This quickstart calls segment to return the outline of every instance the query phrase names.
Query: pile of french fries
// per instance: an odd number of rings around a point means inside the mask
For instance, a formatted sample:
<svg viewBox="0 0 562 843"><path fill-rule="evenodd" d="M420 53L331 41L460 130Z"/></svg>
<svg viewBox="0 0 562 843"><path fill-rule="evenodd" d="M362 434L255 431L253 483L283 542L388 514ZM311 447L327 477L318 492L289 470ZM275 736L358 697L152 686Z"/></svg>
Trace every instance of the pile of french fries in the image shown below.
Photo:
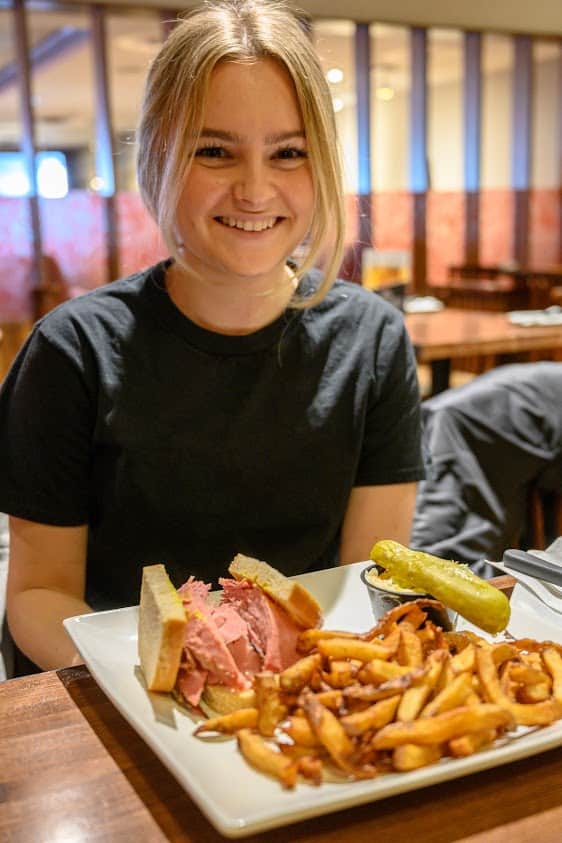
<svg viewBox="0 0 562 843"><path fill-rule="evenodd" d="M369 779L385 772L414 770L444 758L469 756L520 726L540 728L562 717L562 645L525 639L492 643L469 632L445 632L430 620L425 610L436 601L417 600L393 608L370 630L364 634L314 629L302 631L298 646L303 658L281 673L264 672L255 677L256 706L204 721L195 729L195 735L233 734L245 759L257 769L278 779L286 789L294 787L299 779L318 785L326 778Z"/></svg>

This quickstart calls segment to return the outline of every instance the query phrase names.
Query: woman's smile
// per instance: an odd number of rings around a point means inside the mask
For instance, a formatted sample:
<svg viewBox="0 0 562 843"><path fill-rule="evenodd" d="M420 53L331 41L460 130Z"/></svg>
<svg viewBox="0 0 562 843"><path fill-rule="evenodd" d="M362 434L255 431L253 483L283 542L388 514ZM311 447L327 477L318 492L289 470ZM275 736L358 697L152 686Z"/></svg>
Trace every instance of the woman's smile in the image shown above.
<svg viewBox="0 0 562 843"><path fill-rule="evenodd" d="M243 219L231 216L219 216L214 219L224 226L243 232L260 233L271 230L273 227L282 221L282 217L271 217L259 219Z"/></svg>

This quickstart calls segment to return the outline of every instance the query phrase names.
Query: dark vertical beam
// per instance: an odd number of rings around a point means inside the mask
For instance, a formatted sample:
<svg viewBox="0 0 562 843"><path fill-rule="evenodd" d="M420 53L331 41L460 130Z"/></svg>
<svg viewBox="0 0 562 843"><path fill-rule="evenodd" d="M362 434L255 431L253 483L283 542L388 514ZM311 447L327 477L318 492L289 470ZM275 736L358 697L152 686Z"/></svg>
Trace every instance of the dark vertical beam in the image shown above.
<svg viewBox="0 0 562 843"><path fill-rule="evenodd" d="M464 258L466 264L478 264L479 254L479 237L481 158L481 32L465 32L464 39L464 180L465 202L465 231Z"/></svg>
<svg viewBox="0 0 562 843"><path fill-rule="evenodd" d="M36 154L31 83L31 67L29 59L30 49L24 0L13 0L13 14L15 33L16 62L20 79L18 88L19 92L22 127L21 148L25 164L26 172L30 186L30 193L28 197L28 207L30 223L30 240L32 244L32 286L39 286L42 281L42 236L35 160Z"/></svg>
<svg viewBox="0 0 562 843"><path fill-rule="evenodd" d="M106 252L106 282L118 278L119 270L118 237L115 198L114 148L109 89L106 40L105 11L104 7L94 4L91 7L91 19L95 88L95 130L96 174L102 181L102 186L99 192L103 198L103 227Z"/></svg>
<svg viewBox="0 0 562 843"><path fill-rule="evenodd" d="M413 27L411 32L411 100L409 150L410 170L410 188L413 198L413 257L412 276L414 292L421 293L425 292L427 281L427 248L426 225L427 191L430 187L427 160L427 32L425 28Z"/></svg>
<svg viewBox="0 0 562 843"><path fill-rule="evenodd" d="M562 39L559 43L558 78L558 120L558 130L557 134L558 140L559 180L559 202L558 206L559 210L559 243L558 260L562 265Z"/></svg>
<svg viewBox="0 0 562 843"><path fill-rule="evenodd" d="M521 265L527 264L529 249L529 198L531 155L532 85L532 37L517 34L514 38L514 50L513 91L512 95L513 109L512 136L512 185L515 203L513 225L513 258Z"/></svg>
<svg viewBox="0 0 562 843"><path fill-rule="evenodd" d="M355 63L357 104L356 108L357 120L358 182L358 236L360 251L365 246L370 247L373 241L372 220L372 214L371 149L371 109L370 72L371 63L370 32L369 24L357 22L355 32Z"/></svg>

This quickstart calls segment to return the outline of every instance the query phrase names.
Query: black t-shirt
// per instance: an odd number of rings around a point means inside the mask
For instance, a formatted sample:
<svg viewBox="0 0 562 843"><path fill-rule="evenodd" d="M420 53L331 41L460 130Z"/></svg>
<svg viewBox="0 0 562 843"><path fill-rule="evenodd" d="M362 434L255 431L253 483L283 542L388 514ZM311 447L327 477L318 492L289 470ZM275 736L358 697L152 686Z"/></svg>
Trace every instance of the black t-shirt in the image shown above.
<svg viewBox="0 0 562 843"><path fill-rule="evenodd" d="M210 332L189 321L174 305L165 289L165 263L62 304L39 322L17 358L0 393L0 511L37 522L63 526L89 524L86 598L96 609L137 603L142 565L163 561L177 586L190 574L215 583L237 552L260 557L289 575L336 564L339 532L352 487L413 481L423 478L419 428L419 398L414 358L400 312L377 296L353 284L338 281L320 304L301 312L291 309L260 331L239 337ZM304 295L319 278L314 271L300 283Z"/></svg>

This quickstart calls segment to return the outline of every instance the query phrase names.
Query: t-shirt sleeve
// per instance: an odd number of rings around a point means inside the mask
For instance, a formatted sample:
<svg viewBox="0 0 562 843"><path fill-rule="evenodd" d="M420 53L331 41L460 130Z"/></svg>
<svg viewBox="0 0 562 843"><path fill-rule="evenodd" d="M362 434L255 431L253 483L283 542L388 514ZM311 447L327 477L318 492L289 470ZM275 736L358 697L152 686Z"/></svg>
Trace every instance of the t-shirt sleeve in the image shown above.
<svg viewBox="0 0 562 843"><path fill-rule="evenodd" d="M88 506L91 444L94 414L92 389L88 384L78 339L71 336L60 342L55 342L37 326L18 355L0 391L0 511L33 521L59 526L77 526L88 522Z"/></svg>
<svg viewBox="0 0 562 843"><path fill-rule="evenodd" d="M369 403L366 414L363 445L355 481L355 486L378 485L417 481L425 478L421 439L420 395L414 352L401 315L397 314L387 314L376 342L375 356Z"/></svg>

